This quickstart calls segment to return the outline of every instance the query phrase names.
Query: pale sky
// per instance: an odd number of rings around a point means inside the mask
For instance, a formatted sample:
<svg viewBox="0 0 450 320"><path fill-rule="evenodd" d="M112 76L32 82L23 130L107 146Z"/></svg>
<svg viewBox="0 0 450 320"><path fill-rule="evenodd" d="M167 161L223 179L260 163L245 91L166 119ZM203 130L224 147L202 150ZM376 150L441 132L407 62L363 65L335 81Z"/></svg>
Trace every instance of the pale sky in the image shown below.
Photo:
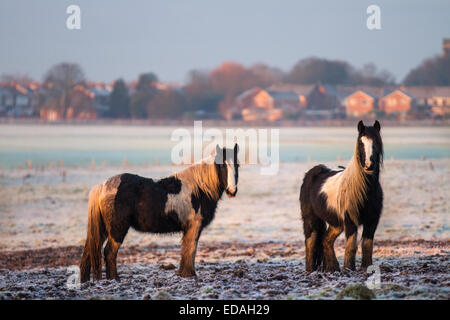
<svg viewBox="0 0 450 320"><path fill-rule="evenodd" d="M17 0L0 0L0 73L25 73L37 80L41 80L46 70L54 64L64 61L80 63L88 79L94 81L112 81L122 76L128 81L136 79L139 73L151 71L156 73L162 81L184 82L188 71L194 69L209 70L224 61L236 61L247 66L259 62L278 67L287 72L299 59L311 56L345 60L357 67L372 61L380 68L390 70L400 82L409 70L424 59L441 53L442 38L450 36L450 0L444 0L386 0L301 1L229 0L152 1L132 0L123 1L93 0L41 0L37 1ZM366 9L371 3L381 7L381 30L371 31L366 28ZM66 9L72 3L81 7L81 30L67 30L66 25Z"/></svg>

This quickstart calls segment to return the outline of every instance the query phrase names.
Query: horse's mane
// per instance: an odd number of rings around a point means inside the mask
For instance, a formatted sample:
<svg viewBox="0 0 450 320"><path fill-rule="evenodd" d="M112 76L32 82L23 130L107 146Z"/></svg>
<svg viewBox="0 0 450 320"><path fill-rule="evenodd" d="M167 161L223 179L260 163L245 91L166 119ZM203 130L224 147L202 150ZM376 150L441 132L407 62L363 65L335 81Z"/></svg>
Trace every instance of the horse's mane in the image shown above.
<svg viewBox="0 0 450 320"><path fill-rule="evenodd" d="M219 189L220 183L218 173L214 162L210 163L206 161L201 162L193 165L180 172L174 174L173 176L181 180L181 181L189 186L195 196L199 196L200 191L203 191L206 195L212 199L219 199Z"/></svg>
<svg viewBox="0 0 450 320"><path fill-rule="evenodd" d="M327 179L322 188L327 196L327 204L332 207L337 211L339 217L344 220L346 211L348 214L350 219L357 225L359 225L358 221L359 215L359 208L363 203L366 197L367 185L366 177L363 171L358 150L358 143L356 143L355 149L352 158L345 170L342 171Z"/></svg>

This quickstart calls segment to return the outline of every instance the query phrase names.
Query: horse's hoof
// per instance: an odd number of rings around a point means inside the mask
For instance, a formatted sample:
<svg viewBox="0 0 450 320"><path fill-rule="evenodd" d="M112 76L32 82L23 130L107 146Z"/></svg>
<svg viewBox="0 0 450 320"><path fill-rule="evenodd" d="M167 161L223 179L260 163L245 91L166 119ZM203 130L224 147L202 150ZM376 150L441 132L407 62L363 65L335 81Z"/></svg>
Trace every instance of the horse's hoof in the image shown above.
<svg viewBox="0 0 450 320"><path fill-rule="evenodd" d="M357 268L353 265L351 266L344 266L343 271L355 271L356 269Z"/></svg>
<svg viewBox="0 0 450 320"><path fill-rule="evenodd" d="M366 265L361 265L359 269L360 272L365 272L363 273L367 272L367 268L371 265L365 266Z"/></svg>
<svg viewBox="0 0 450 320"><path fill-rule="evenodd" d="M351 269L351 268L344 267L342 270L342 274L345 276L350 277L354 275L355 269Z"/></svg>
<svg viewBox="0 0 450 320"><path fill-rule="evenodd" d="M318 269L316 268L310 267L306 267L305 270L307 273L311 273L316 271Z"/></svg>
<svg viewBox="0 0 450 320"><path fill-rule="evenodd" d="M195 271L179 271L178 274L179 276L184 278L191 277L196 277L196 275Z"/></svg>
<svg viewBox="0 0 450 320"><path fill-rule="evenodd" d="M335 266L329 266L331 267L325 266L324 268L324 272L330 273L339 272L340 272L340 268L341 267L337 266L333 265Z"/></svg>

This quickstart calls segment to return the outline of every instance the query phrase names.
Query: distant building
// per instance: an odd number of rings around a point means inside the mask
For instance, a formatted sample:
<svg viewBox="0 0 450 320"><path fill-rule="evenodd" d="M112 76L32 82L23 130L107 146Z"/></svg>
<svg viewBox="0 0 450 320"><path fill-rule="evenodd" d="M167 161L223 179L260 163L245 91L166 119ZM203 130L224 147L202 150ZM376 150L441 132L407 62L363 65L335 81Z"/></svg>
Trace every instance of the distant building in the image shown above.
<svg viewBox="0 0 450 320"><path fill-rule="evenodd" d="M267 90L272 91L288 91L293 92L298 95L299 100L301 109L306 108L308 104L308 97L309 95L313 90L315 86L313 85L302 85L282 84L279 84L275 85L270 86L272 87L267 88Z"/></svg>
<svg viewBox="0 0 450 320"><path fill-rule="evenodd" d="M433 115L438 116L449 117L450 115L450 87L435 87L434 90L433 96L428 99L427 102L430 107L431 105L431 110Z"/></svg>
<svg viewBox="0 0 450 320"><path fill-rule="evenodd" d="M29 84L21 84L14 82L9 83L2 83L0 86L0 113L5 116L14 117L29 117L35 115L34 102L34 87L31 83Z"/></svg>
<svg viewBox="0 0 450 320"><path fill-rule="evenodd" d="M100 117L106 116L110 109L109 97L112 90L112 85L107 85L103 83L87 83L87 90L90 92L97 115Z"/></svg>
<svg viewBox="0 0 450 320"><path fill-rule="evenodd" d="M443 39L442 50L442 54L444 57L449 56L450 56L450 40L449 38L445 38Z"/></svg>
<svg viewBox="0 0 450 320"><path fill-rule="evenodd" d="M308 102L306 109L306 117L313 119L329 119L345 117L345 107L341 104L342 99L339 93L337 86L325 85L317 84L310 93L307 98Z"/></svg>
<svg viewBox="0 0 450 320"><path fill-rule="evenodd" d="M376 97L368 92L362 90L358 90L353 93L347 96L345 100L346 115L353 117L360 117L369 115L373 115L376 108Z"/></svg>
<svg viewBox="0 0 450 320"><path fill-rule="evenodd" d="M300 108L300 100L298 95L291 91L285 91L265 90L257 87L244 92L235 99L235 109L239 110L244 121L251 121L262 120L275 121L280 119L287 114L298 112Z"/></svg>
<svg viewBox="0 0 450 320"><path fill-rule="evenodd" d="M324 85L319 84L313 85L303 85L281 84L268 87L268 90L275 91L282 91L287 90L296 94L299 99L299 107L300 115L310 118L334 118L346 115L345 111L341 108L342 106L339 101L338 94L336 86Z"/></svg>
<svg viewBox="0 0 450 320"><path fill-rule="evenodd" d="M400 88L416 98L416 105L424 110L429 116L448 117L450 116L450 86L412 86L408 87L402 87Z"/></svg>
<svg viewBox="0 0 450 320"><path fill-rule="evenodd" d="M398 89L388 94L380 99L379 103L379 107L384 113L388 115L393 114L404 116L414 107L415 103L415 97L411 95L405 91Z"/></svg>
<svg viewBox="0 0 450 320"><path fill-rule="evenodd" d="M280 109L284 112L294 112L300 108L300 101L298 95L291 91L279 91L263 90L255 97L255 101L261 103L261 107L265 106L266 108L271 109L276 109L274 108Z"/></svg>
<svg viewBox="0 0 450 320"><path fill-rule="evenodd" d="M5 116L9 106L13 106L14 102L14 98L11 92L5 88L6 86L6 84L2 85L4 86L0 86L0 115Z"/></svg>

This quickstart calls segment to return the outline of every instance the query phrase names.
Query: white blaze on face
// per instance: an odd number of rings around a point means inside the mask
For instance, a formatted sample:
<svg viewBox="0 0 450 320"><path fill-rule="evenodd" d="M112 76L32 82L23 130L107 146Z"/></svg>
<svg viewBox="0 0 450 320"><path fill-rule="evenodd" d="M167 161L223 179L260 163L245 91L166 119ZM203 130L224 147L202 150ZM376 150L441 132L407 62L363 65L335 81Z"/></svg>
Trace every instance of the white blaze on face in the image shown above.
<svg viewBox="0 0 450 320"><path fill-rule="evenodd" d="M365 156L365 168L370 168L371 164L371 160L370 159L372 155L372 153L373 147L372 149L373 142L371 139L365 136L364 135L361 139L361 143L362 142L364 146Z"/></svg>
<svg viewBox="0 0 450 320"><path fill-rule="evenodd" d="M234 193L236 192L236 186L235 171L235 167L233 164L229 164L226 160L225 163L227 166L227 189L229 192Z"/></svg>

